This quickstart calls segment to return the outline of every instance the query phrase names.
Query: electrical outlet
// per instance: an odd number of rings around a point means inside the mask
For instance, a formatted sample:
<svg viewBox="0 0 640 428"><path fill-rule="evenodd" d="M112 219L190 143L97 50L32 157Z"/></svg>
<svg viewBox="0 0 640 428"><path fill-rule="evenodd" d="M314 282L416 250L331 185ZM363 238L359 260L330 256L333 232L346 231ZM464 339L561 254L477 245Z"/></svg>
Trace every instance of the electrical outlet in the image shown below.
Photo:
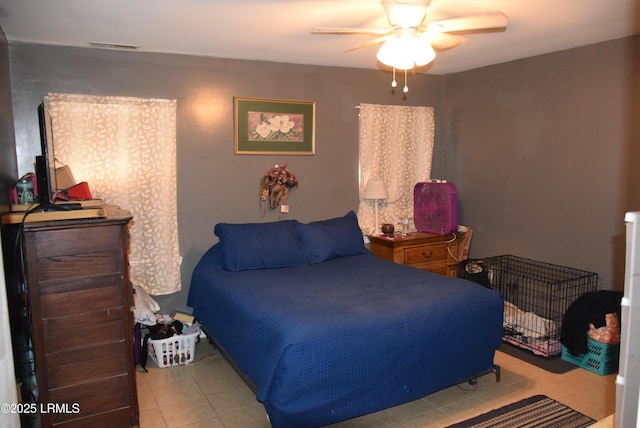
<svg viewBox="0 0 640 428"><path fill-rule="evenodd" d="M289 213L289 206L287 205L281 205L280 210L281 213Z"/></svg>

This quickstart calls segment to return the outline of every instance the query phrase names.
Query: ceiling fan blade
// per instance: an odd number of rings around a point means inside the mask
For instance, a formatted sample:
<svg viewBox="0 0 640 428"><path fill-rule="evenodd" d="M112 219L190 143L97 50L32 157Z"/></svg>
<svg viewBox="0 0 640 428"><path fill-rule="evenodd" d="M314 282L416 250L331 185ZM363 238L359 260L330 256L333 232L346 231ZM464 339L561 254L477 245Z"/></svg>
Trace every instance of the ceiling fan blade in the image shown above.
<svg viewBox="0 0 640 428"><path fill-rule="evenodd" d="M350 28L333 28L330 27L326 28L313 28L311 32L313 34L363 34L384 35L389 33L393 31L393 28L381 29Z"/></svg>
<svg viewBox="0 0 640 428"><path fill-rule="evenodd" d="M388 40L392 37L394 36L391 35L386 35L388 36L379 37L350 47L345 50L345 52L349 52L352 51L377 44L383 43L384 42Z"/></svg>
<svg viewBox="0 0 640 428"><path fill-rule="evenodd" d="M437 33L431 32L421 36L426 38L434 49L440 51L444 51L453 48L462 44L466 40L462 37L445 33Z"/></svg>
<svg viewBox="0 0 640 428"><path fill-rule="evenodd" d="M497 31L506 29L507 25L507 19L506 15L500 12L482 14L429 22L426 27L427 31L438 32L466 32L488 30L492 30Z"/></svg>

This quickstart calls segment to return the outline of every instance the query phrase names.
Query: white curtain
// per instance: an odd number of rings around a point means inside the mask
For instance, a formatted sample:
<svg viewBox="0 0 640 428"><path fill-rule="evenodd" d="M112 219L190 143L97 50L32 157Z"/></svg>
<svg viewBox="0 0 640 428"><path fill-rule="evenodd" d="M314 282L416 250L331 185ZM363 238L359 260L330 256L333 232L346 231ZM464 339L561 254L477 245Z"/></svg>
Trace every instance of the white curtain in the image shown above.
<svg viewBox="0 0 640 428"><path fill-rule="evenodd" d="M359 152L360 174L360 202L358 212L359 223L365 234L372 234L374 230L374 201L363 199L363 190L369 179L382 179L388 194L388 199L380 202L378 224L391 223L399 230L399 224L403 218L411 219L410 223L413 227L413 189L416 183L430 180L434 139L434 107L360 104L360 131Z"/></svg>
<svg viewBox="0 0 640 428"><path fill-rule="evenodd" d="M177 222L176 176L176 100L166 100L63 94L49 94L48 99L53 128L55 158L69 166L76 182L88 182L94 198L103 199L105 203L118 206L132 212L133 220L130 230L130 274L132 282L153 295L169 294L181 290L180 273L181 257L179 253Z"/></svg>

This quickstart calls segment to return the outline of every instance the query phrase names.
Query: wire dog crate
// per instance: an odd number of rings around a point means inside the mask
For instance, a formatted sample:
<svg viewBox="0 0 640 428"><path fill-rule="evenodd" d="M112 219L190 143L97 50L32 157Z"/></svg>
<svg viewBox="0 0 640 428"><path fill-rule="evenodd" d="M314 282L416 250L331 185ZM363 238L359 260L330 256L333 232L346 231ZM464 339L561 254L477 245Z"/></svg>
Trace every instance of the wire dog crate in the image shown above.
<svg viewBox="0 0 640 428"><path fill-rule="evenodd" d="M509 255L503 255L484 259L480 262L489 284L483 284L501 293L505 301L503 341L531 351L537 355L548 357L562 354L560 338L563 316L570 305L584 293L596 291L598 275L594 273Z"/></svg>

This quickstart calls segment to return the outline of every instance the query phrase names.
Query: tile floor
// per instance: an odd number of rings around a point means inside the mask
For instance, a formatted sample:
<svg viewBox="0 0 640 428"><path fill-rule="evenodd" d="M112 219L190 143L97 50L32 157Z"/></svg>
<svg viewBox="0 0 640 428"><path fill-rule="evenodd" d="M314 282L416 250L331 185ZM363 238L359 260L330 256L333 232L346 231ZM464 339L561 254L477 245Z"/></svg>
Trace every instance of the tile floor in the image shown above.
<svg viewBox="0 0 640 428"><path fill-rule="evenodd" d="M536 394L544 394L597 420L602 420L615 411L615 374L601 376L581 368L576 369L564 374L553 374L498 351L494 362L501 366L501 382L496 383L493 373L479 379L476 390L470 390L468 385L454 386L415 401L361 417L331 425L332 428L414 428L443 427ZM185 366L166 368L159 368L150 360L147 366L149 373L137 372L137 378L141 428L266 428L270 427L263 407L235 372L212 346L204 339L198 343L194 362Z"/></svg>

